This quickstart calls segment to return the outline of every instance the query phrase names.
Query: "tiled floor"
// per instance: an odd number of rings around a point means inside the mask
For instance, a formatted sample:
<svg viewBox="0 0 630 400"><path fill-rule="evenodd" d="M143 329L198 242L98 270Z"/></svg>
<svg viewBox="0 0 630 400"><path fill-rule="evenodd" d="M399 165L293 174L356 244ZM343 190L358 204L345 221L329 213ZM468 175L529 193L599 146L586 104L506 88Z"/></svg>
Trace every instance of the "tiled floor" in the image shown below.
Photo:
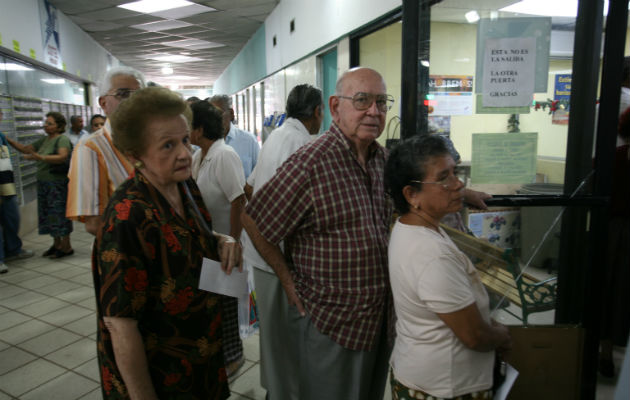
<svg viewBox="0 0 630 400"><path fill-rule="evenodd" d="M75 231L70 235L75 254L60 260L51 260L40 256L50 246L52 239L48 236L41 236L34 232L22 237L24 248L35 251L36 255L29 259L7 263L9 272L0 276L0 400L10 399L83 400L101 399L98 368L96 358L96 334L95 305L90 260L92 236L84 231L83 224L75 223ZM230 400L253 399L264 399L266 393L259 385L259 364L258 335L244 341L246 362L230 386L232 393Z"/></svg>
<svg viewBox="0 0 630 400"><path fill-rule="evenodd" d="M9 272L0 276L0 400L10 399L83 400L101 399L95 340L96 335L95 306L90 263L91 245L93 237L84 231L83 224L77 223L71 238L75 255L59 260L51 260L39 256L51 245L51 238L33 232L23 237L24 247L35 251L36 255L30 259L8 263ZM265 393L259 382L259 356L258 335L244 341L246 362L230 385L232 393L230 400L255 399L264 399ZM616 382L612 379L599 379L597 399L602 400L612 399ZM530 323L550 324L553 320L553 311L535 314L530 317ZM494 315L497 320L507 324L519 324L515 318L500 310ZM620 349L615 350L616 365L620 367L623 353ZM385 394L385 400L392 399L388 387Z"/></svg>

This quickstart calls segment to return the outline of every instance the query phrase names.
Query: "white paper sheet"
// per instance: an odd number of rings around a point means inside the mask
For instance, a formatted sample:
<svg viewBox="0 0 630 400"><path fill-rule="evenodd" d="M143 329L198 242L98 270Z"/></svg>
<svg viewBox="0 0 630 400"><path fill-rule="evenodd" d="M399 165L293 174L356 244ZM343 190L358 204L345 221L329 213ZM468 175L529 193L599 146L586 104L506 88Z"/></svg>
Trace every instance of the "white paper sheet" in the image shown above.
<svg viewBox="0 0 630 400"><path fill-rule="evenodd" d="M249 296L248 295L247 271L241 272L237 269L233 269L229 276L222 270L219 262L204 258L203 260L199 285L199 289L228 296L240 298Z"/></svg>
<svg viewBox="0 0 630 400"><path fill-rule="evenodd" d="M501 386L499 387L494 395L494 400L505 400L511 389L515 381L519 374L520 373L509 364L506 364L506 375L505 380Z"/></svg>

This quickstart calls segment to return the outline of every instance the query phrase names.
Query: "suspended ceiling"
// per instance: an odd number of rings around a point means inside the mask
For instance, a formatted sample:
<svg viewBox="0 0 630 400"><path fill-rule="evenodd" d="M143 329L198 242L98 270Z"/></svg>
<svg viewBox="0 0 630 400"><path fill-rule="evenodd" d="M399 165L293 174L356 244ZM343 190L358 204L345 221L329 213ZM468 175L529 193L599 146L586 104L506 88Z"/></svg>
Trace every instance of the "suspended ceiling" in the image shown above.
<svg viewBox="0 0 630 400"><path fill-rule="evenodd" d="M212 85L280 1L278 0L189 0L193 4L178 8L149 14L116 7L134 0L48 0L52 4L124 64L140 70L151 80L163 85L202 86ZM173 70L173 75L164 75L161 69L169 65Z"/></svg>

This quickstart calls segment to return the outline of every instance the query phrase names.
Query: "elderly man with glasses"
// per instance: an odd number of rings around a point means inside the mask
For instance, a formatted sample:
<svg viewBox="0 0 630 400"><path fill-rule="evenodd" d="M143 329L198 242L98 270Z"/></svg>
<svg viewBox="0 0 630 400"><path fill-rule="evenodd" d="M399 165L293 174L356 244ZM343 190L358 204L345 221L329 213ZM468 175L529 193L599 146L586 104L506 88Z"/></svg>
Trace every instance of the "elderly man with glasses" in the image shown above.
<svg viewBox="0 0 630 400"><path fill-rule="evenodd" d="M392 106L393 98L387 94L384 80L378 72L367 68L357 68L344 73L337 82L336 95L330 97L328 105L334 121L328 131L318 139L300 148L279 168L275 176L254 195L242 218L245 229L260 254L275 271L288 298L290 329L297 342L299 386L299 399L383 399L390 349L387 339L387 329L393 312L387 267L387 243L392 207L384 192L383 174L387 151L375 141L384 129L387 110ZM284 239L284 252L278 245Z"/></svg>
<svg viewBox="0 0 630 400"><path fill-rule="evenodd" d="M66 216L71 219L84 222L86 230L95 235L100 222L100 218L113 192L129 175L133 171L133 167L124 155L113 146L111 125L108 118L102 128L80 142L74 149L69 173L68 194ZM145 81L143 75L137 70L127 67L116 67L108 71L99 87L100 91L99 104L107 117L112 115L120 103L138 89L145 87Z"/></svg>

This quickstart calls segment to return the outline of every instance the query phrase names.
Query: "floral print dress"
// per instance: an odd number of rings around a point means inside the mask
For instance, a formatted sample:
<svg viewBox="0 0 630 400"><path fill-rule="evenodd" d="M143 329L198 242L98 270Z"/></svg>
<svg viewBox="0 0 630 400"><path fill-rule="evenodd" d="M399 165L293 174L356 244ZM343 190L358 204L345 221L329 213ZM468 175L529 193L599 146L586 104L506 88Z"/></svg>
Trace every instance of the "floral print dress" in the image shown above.
<svg viewBox="0 0 630 400"><path fill-rule="evenodd" d="M103 225L97 237L93 255L94 286L96 291L98 320L98 355L104 399L129 399L125 385L116 364L110 335L102 319L106 316L136 319L143 342L153 385L160 399L226 399L229 394L221 347L221 308L222 296L198 289L202 257L218 260L217 241L200 226L193 205L179 183L186 218L177 215L167 201L146 179L140 172L136 171L132 177L121 185L113 195L103 215ZM210 227L211 222L196 184L190 178L186 183L198 208Z"/></svg>

